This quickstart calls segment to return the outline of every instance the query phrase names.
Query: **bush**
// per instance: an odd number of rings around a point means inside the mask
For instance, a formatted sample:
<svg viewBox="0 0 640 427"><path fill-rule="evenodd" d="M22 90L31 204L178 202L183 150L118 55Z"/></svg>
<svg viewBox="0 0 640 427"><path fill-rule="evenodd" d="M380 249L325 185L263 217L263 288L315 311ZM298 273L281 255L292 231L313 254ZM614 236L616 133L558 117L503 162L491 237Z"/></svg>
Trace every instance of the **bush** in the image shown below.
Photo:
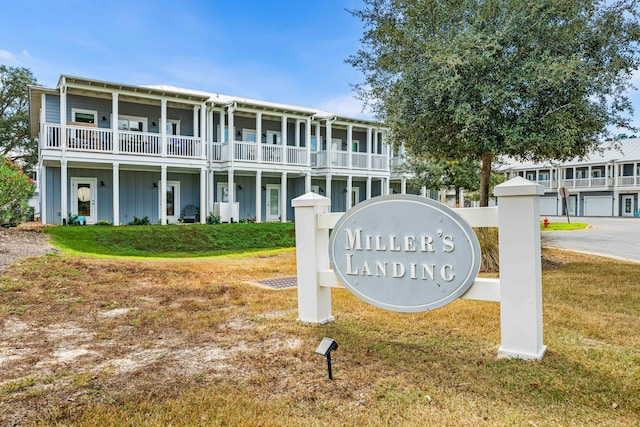
<svg viewBox="0 0 640 427"><path fill-rule="evenodd" d="M21 166L14 163L11 159L4 157L0 157L0 226L7 227L11 227L15 226L21 222L22 218L28 216L30 209L28 201L32 196L35 189L34 184L32 179L24 173Z"/></svg>
<svg viewBox="0 0 640 427"><path fill-rule="evenodd" d="M220 222L220 216L216 215L212 212L211 212L207 215L206 222L209 224L219 224Z"/></svg>
<svg viewBox="0 0 640 427"><path fill-rule="evenodd" d="M133 221L130 222L129 225L150 225L150 221L147 215L142 218L139 218L135 216L133 218Z"/></svg>

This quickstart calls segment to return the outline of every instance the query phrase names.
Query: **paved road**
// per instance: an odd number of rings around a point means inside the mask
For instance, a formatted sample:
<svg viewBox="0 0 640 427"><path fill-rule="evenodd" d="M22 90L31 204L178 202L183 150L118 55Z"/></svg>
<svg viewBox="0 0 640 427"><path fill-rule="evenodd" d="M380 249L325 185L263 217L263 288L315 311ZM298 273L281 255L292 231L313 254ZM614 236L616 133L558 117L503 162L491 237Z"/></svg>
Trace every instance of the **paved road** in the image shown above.
<svg viewBox="0 0 640 427"><path fill-rule="evenodd" d="M583 230L563 231L543 231L542 236L542 246L558 248L599 255L615 258L640 262L640 218L618 218L572 217L571 222L585 222L590 224L589 228ZM548 219L552 222L566 222L566 217L554 217Z"/></svg>

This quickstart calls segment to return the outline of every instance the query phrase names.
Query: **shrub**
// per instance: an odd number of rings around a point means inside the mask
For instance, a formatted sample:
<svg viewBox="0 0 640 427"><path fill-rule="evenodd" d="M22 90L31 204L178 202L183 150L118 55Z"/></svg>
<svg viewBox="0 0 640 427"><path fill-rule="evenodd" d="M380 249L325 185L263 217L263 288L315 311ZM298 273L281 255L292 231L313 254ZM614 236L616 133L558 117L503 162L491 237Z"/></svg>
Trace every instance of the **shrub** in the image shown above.
<svg viewBox="0 0 640 427"><path fill-rule="evenodd" d="M207 215L206 222L209 224L219 224L220 222L220 216L218 215L216 215L212 212L211 212Z"/></svg>
<svg viewBox="0 0 640 427"><path fill-rule="evenodd" d="M25 217L29 214L30 206L29 208L28 201L32 196L35 190L33 180L24 173L21 166L14 163L11 159L4 157L0 157L0 226L7 227L11 227L15 226Z"/></svg>
<svg viewBox="0 0 640 427"><path fill-rule="evenodd" d="M130 222L129 225L150 225L150 221L147 215L142 218L139 218L135 216L133 218L133 221Z"/></svg>

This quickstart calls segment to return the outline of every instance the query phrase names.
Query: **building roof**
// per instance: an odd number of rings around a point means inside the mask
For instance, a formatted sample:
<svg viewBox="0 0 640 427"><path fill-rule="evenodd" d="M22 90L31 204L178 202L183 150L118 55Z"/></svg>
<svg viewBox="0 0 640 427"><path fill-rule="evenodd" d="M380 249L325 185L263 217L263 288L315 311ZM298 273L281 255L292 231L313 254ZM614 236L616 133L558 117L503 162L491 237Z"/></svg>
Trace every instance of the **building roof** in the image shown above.
<svg viewBox="0 0 640 427"><path fill-rule="evenodd" d="M612 141L607 141L601 144L598 149L593 150L584 158L576 158L563 162L557 161L533 162L522 162L511 159L504 159L504 165L499 169L506 170L515 170L536 169L563 166L585 166L597 164L633 162L640 161L640 138L631 138Z"/></svg>

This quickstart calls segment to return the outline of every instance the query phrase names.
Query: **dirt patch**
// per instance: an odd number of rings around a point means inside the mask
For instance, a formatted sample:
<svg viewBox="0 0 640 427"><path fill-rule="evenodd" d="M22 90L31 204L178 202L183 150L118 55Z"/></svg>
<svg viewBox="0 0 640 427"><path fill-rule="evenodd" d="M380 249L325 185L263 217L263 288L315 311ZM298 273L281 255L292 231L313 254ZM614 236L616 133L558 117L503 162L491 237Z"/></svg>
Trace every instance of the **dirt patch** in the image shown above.
<svg viewBox="0 0 640 427"><path fill-rule="evenodd" d="M0 228L0 271L8 267L18 261L27 257L44 255L58 250L49 243L49 236L42 232L42 225L33 223L25 223L16 228Z"/></svg>

